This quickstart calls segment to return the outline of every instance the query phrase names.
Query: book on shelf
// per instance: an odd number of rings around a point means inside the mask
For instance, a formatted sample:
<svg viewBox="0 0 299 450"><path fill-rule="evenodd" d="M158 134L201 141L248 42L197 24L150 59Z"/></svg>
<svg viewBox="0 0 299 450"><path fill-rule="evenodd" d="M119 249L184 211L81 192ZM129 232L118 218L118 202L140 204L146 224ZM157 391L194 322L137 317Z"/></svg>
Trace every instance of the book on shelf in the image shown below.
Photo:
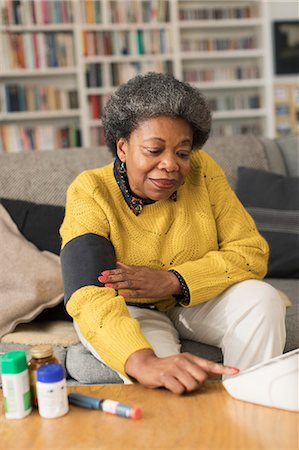
<svg viewBox="0 0 299 450"><path fill-rule="evenodd" d="M101 100L100 96L96 95L90 95L88 99L89 111L89 117L92 119L99 119L101 115L102 110L101 105Z"/></svg>
<svg viewBox="0 0 299 450"><path fill-rule="evenodd" d="M261 77L260 68L259 64L251 64L245 63L241 65L239 64L213 65L204 67L201 64L201 67L195 66L189 67L185 66L183 69L183 79L188 82L200 82L223 81L227 81L249 79L257 79Z"/></svg>
<svg viewBox="0 0 299 450"><path fill-rule="evenodd" d="M44 125L36 127L19 127L15 125L0 126L0 147L4 153L19 152L37 150L54 150L60 148L81 147L81 132L79 128L75 126L71 126L58 127L51 125Z"/></svg>
<svg viewBox="0 0 299 450"><path fill-rule="evenodd" d="M23 25L27 26L34 25L59 24L69 24L73 23L73 6L74 2L70 0L0 0L0 24L5 25Z"/></svg>
<svg viewBox="0 0 299 450"><path fill-rule="evenodd" d="M123 83L127 82L131 78L132 78L138 74L144 74L148 72L159 72L167 74L173 74L173 68L172 61L151 60L145 61L147 60L129 62L113 63L110 65L112 86L118 86Z"/></svg>
<svg viewBox="0 0 299 450"><path fill-rule="evenodd" d="M84 0L82 1L81 2L81 6L82 22L88 24L100 24L102 21L102 2L99 0Z"/></svg>
<svg viewBox="0 0 299 450"><path fill-rule="evenodd" d="M92 147L103 146L105 145L105 140L104 131L102 127L93 127L90 129L91 145Z"/></svg>
<svg viewBox="0 0 299 450"><path fill-rule="evenodd" d="M28 32L20 33L9 32L5 33L1 33L1 39L3 47L6 52L7 59L3 58L1 66L1 71L13 69L38 69L51 68L70 67L75 64L75 60L73 44L73 37L72 33L66 32L37 32Z"/></svg>
<svg viewBox="0 0 299 450"><path fill-rule="evenodd" d="M5 107L3 112L9 113L27 111L55 111L73 109L78 109L78 95L77 90L71 89L60 89L53 86L44 86L28 85L24 86L15 84L3 84L4 95L3 93Z"/></svg>
<svg viewBox="0 0 299 450"><path fill-rule="evenodd" d="M217 96L209 94L207 96L210 106L213 111L227 111L238 110L253 109L257 109L261 107L261 99L259 94L248 94L241 92L235 92L237 93L227 95L223 95L219 94Z"/></svg>
<svg viewBox="0 0 299 450"><path fill-rule="evenodd" d="M183 21L200 21L221 20L244 19L252 18L257 16L257 6L252 3L249 5L238 5L234 6L233 4L229 5L220 6L220 2L216 7L211 4L209 7L204 7L197 4L200 2L193 2L193 6L191 2L184 2L180 1L179 4L179 19Z"/></svg>
<svg viewBox="0 0 299 450"><path fill-rule="evenodd" d="M83 52L84 56L107 55L143 55L172 53L172 45L171 30L167 29L168 30L161 29L163 30L152 30L106 31L84 31L82 36Z"/></svg>
<svg viewBox="0 0 299 450"><path fill-rule="evenodd" d="M169 0L142 0L144 1L136 0L119 0L119 1L110 1L110 18L111 23L119 24L132 23L169 22L170 18Z"/></svg>
<svg viewBox="0 0 299 450"><path fill-rule="evenodd" d="M210 51L217 51L240 50L257 49L258 45L257 38L251 35L232 38L207 38L197 37L193 34L189 37L182 37L181 44L181 51L197 51L201 52Z"/></svg>
<svg viewBox="0 0 299 450"><path fill-rule="evenodd" d="M101 87L103 86L102 73L102 65L99 63L92 63L90 64L86 64L85 69L85 76L86 86L89 87Z"/></svg>

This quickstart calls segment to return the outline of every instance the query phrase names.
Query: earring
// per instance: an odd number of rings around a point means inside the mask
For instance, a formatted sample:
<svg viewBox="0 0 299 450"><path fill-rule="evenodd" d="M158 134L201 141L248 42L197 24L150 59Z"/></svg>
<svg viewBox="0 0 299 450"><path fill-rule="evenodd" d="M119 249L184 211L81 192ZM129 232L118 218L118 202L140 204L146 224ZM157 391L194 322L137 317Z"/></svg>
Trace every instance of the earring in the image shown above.
<svg viewBox="0 0 299 450"><path fill-rule="evenodd" d="M122 161L119 168L119 172L123 175L127 174L126 173L126 165L124 161Z"/></svg>

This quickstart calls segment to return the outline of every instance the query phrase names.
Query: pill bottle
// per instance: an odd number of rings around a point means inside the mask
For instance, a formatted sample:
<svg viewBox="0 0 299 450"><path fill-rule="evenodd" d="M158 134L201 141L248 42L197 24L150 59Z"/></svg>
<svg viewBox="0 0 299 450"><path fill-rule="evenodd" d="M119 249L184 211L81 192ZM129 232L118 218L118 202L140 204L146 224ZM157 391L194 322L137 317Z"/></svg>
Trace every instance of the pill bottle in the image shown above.
<svg viewBox="0 0 299 450"><path fill-rule="evenodd" d="M38 345L31 347L30 352L31 357L32 357L28 363L29 375L32 404L33 406L37 407L36 381L36 370L44 364L59 363L59 361L53 354L53 347L50 345Z"/></svg>
<svg viewBox="0 0 299 450"><path fill-rule="evenodd" d="M1 358L1 368L3 389L4 405L5 415L7 419L20 419L26 417L32 410L30 390L28 369L26 357L26 353L23 351L12 351L4 354Z"/></svg>
<svg viewBox="0 0 299 450"><path fill-rule="evenodd" d="M39 414L45 418L54 418L59 417L67 413L69 409L66 385L64 370L61 364L47 364L38 368L36 372L37 380L36 384Z"/></svg>

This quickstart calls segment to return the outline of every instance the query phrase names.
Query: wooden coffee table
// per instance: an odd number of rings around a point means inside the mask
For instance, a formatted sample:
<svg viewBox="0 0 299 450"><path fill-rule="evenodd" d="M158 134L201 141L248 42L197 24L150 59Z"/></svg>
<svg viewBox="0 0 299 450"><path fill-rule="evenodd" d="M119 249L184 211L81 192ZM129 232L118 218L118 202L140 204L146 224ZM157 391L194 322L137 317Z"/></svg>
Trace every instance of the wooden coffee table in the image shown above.
<svg viewBox="0 0 299 450"><path fill-rule="evenodd" d="M75 386L68 387L68 392L78 392L88 395L117 400L123 403L141 406L143 417L139 420L132 420L106 414L99 411L83 409L72 405L68 414L58 419L42 419L36 410L23 420L7 420L4 415L2 391L0 402L2 410L0 418L0 448L4 450L9 449L93 449L136 450L151 449L155 450L170 449L196 450L201 449L298 449L298 413L291 412L255 405L232 399L222 386L221 382L209 381L199 392L182 396L178 396L165 390L150 390L138 385L109 385Z"/></svg>

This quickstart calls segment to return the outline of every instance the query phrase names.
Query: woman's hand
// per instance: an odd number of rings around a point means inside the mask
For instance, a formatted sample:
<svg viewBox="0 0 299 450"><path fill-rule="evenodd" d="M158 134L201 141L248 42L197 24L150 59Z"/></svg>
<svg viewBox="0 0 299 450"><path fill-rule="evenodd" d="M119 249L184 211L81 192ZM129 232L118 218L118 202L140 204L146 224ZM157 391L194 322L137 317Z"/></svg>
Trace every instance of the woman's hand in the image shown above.
<svg viewBox="0 0 299 450"><path fill-rule="evenodd" d="M148 388L155 388L164 387L177 394L194 391L204 384L209 376L222 375L233 375L238 373L239 369L230 367L215 363L188 353L183 353L172 356L162 358L158 358L151 349L144 349L133 353L128 359L125 366L126 373Z"/></svg>
<svg viewBox="0 0 299 450"><path fill-rule="evenodd" d="M181 286L176 276L171 272L151 269L144 266L130 266L117 261L117 268L103 271L101 275L98 278L101 283L105 284L105 287L110 287L118 290L120 295L127 298L149 297L154 298L159 298L169 295L181 294ZM122 292L122 290L129 290L129 292Z"/></svg>

